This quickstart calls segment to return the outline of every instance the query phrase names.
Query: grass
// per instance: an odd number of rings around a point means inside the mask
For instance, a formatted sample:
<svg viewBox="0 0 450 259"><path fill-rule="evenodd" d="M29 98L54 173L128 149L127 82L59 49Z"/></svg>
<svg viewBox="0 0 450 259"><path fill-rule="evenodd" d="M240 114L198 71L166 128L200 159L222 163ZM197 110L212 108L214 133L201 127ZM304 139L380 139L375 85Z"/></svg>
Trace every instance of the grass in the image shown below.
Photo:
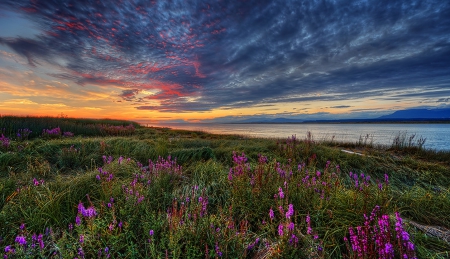
<svg viewBox="0 0 450 259"><path fill-rule="evenodd" d="M20 140L13 134L6 134L8 146L0 146L0 254L6 258L235 258L379 258L381 246L369 241L373 238L393 246L392 254L396 258L406 254L408 258L448 258L450 249L448 237L450 226L450 152L425 150L407 137L403 138L406 144L394 144L388 147L374 146L368 136L364 136L356 143L339 143L331 141L315 141L311 132L303 139L292 137L282 140L262 139L160 128L139 128L119 136L114 127L127 127L128 122L89 121L53 118L54 124L45 124L48 118L27 118L28 122L48 129L59 126L65 132L64 123L78 125L73 137L58 136L50 138L39 135ZM112 130L90 133L92 125L100 125ZM381 233L378 221L387 219L388 227ZM408 234L409 240L396 238L399 232L404 236ZM413 252L407 249L408 241L415 245ZM400 230L396 211L403 220ZM344 153L342 149L351 150L360 154ZM19 128L33 128L24 122ZM372 213L374 220L364 219ZM365 241L368 245L365 251L362 245Z"/></svg>

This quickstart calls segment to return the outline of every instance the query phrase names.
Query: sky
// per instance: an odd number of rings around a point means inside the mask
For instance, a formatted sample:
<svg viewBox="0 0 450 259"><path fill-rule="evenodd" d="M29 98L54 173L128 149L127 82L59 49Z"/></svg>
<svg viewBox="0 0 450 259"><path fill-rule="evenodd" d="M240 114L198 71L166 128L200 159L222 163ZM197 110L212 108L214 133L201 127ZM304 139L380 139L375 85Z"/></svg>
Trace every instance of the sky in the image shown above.
<svg viewBox="0 0 450 259"><path fill-rule="evenodd" d="M415 1L377 0L342 1L314 0L235 0L231 1L181 0L119 0L115 1L61 0L1 0L0 5L0 114L126 119L143 122L231 122L251 118L339 119L350 118L373 118L404 109L450 107L450 1L434 0Z"/></svg>

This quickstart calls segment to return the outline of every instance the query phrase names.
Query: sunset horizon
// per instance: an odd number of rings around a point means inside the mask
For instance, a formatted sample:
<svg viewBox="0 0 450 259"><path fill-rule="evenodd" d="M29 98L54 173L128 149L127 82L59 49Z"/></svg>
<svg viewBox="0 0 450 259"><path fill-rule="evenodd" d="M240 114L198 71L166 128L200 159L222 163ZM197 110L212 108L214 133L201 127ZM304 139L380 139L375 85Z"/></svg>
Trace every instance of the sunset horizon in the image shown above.
<svg viewBox="0 0 450 259"><path fill-rule="evenodd" d="M0 113L4 115L31 116L57 116L62 113L72 118L102 118L123 119L150 123L173 122L233 122L250 118L335 119L376 118L400 110L416 108L434 109L450 107L450 31L449 3L437 1L412 2L396 1L305 2L293 1L216 1L197 1L191 4L181 1L167 2L163 1L125 2L108 5L98 2L72 3L37 1L8 1L0 2Z"/></svg>

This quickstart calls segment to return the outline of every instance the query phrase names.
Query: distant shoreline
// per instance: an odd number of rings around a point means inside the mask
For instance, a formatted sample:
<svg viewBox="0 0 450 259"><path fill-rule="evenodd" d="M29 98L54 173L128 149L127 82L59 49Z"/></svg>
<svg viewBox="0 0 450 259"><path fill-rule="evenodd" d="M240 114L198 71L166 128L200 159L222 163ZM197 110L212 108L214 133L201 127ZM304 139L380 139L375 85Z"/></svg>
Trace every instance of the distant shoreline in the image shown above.
<svg viewBox="0 0 450 259"><path fill-rule="evenodd" d="M236 122L222 123L225 124L450 124L450 118L448 119L435 119L437 120L429 119L418 119L388 120L382 119L384 120L374 119L365 119L343 120L328 120L306 121L300 121L296 122L288 121L284 122L280 121L273 122L269 121L253 122Z"/></svg>

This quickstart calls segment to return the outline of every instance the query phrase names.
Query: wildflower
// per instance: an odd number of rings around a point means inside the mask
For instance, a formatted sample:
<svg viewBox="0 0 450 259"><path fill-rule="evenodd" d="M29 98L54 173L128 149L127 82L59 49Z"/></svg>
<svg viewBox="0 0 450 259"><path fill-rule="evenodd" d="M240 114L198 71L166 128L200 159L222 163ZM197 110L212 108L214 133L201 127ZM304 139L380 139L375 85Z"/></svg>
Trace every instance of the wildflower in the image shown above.
<svg viewBox="0 0 450 259"><path fill-rule="evenodd" d="M295 226L293 222L290 222L288 226L288 230L290 231L294 231L294 228Z"/></svg>
<svg viewBox="0 0 450 259"><path fill-rule="evenodd" d="M16 237L15 242L22 246L25 246L27 243L25 236L21 235L20 235Z"/></svg>
<svg viewBox="0 0 450 259"><path fill-rule="evenodd" d="M37 240L39 244L39 246L41 250L44 249L43 235L41 234L39 234Z"/></svg>
<svg viewBox="0 0 450 259"><path fill-rule="evenodd" d="M32 236L32 243L31 247L34 249L36 245L35 244L37 240L37 236L38 235L34 234Z"/></svg>
<svg viewBox="0 0 450 259"><path fill-rule="evenodd" d="M392 244L388 243L386 243L385 246L384 251L385 255L387 255L386 259L387 258L393 258L394 256L394 249Z"/></svg>
<svg viewBox="0 0 450 259"><path fill-rule="evenodd" d="M85 255L83 250L81 246L78 250L78 255L82 258L84 258L84 254Z"/></svg>
<svg viewBox="0 0 450 259"><path fill-rule="evenodd" d="M219 248L217 241L215 247L216 254L220 257L222 257L222 252L220 250L220 246Z"/></svg>
<svg viewBox="0 0 450 259"><path fill-rule="evenodd" d="M278 232L279 236L283 236L284 232L283 231L283 225L280 223L278 227Z"/></svg>
<svg viewBox="0 0 450 259"><path fill-rule="evenodd" d="M149 231L149 235L152 236L154 235L154 230L153 229Z"/></svg>
<svg viewBox="0 0 450 259"><path fill-rule="evenodd" d="M312 234L312 230L310 222L310 218L309 213L306 217L307 229L307 233L308 235Z"/></svg>
<svg viewBox="0 0 450 259"><path fill-rule="evenodd" d="M282 189L283 188L279 187L279 194L278 194L280 199L283 199L284 198L284 194Z"/></svg>
<svg viewBox="0 0 450 259"><path fill-rule="evenodd" d="M14 254L15 253L15 249L13 248L10 247L12 246L6 246L4 250L6 252L4 253L9 253Z"/></svg>
<svg viewBox="0 0 450 259"><path fill-rule="evenodd" d="M288 207L288 211L286 213L286 218L288 219L292 218L290 217L294 215L294 213L293 204L289 204Z"/></svg>
<svg viewBox="0 0 450 259"><path fill-rule="evenodd" d="M75 221L75 222L78 227L81 223L81 220L79 216L76 216Z"/></svg>
<svg viewBox="0 0 450 259"><path fill-rule="evenodd" d="M274 218L274 212L271 207L269 211L269 216L272 221Z"/></svg>
<svg viewBox="0 0 450 259"><path fill-rule="evenodd" d="M79 239L79 243L82 244L84 243L84 235L80 234Z"/></svg>
<svg viewBox="0 0 450 259"><path fill-rule="evenodd" d="M298 242L298 237L294 234L293 233L289 240L289 244L292 245L296 245Z"/></svg>

